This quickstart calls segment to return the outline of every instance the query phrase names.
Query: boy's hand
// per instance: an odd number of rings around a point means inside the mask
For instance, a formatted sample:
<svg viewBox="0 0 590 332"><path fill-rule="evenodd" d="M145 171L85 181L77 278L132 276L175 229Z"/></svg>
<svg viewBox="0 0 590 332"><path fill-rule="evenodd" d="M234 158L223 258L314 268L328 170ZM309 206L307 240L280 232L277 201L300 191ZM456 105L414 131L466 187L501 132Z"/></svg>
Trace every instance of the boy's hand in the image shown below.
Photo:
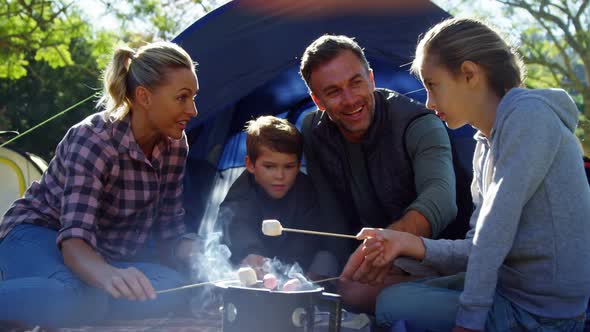
<svg viewBox="0 0 590 332"><path fill-rule="evenodd" d="M175 270L185 275L191 275L196 272L197 266L195 259L198 254L204 252L204 241L199 239L180 238L174 245L171 257L162 257L165 263Z"/></svg>
<svg viewBox="0 0 590 332"><path fill-rule="evenodd" d="M175 258L177 258L183 261L189 261L193 254L195 246L198 245L196 240L184 239L183 239L179 241L174 250L174 254Z"/></svg>

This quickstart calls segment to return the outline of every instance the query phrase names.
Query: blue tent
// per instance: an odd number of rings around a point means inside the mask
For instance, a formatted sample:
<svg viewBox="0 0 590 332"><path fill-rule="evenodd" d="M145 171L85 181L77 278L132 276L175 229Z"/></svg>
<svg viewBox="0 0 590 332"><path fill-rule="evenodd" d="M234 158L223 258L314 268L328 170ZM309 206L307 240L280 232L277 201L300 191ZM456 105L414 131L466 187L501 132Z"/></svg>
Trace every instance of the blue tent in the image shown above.
<svg viewBox="0 0 590 332"><path fill-rule="evenodd" d="M215 218L218 205L235 178L243 169L245 150L244 135L241 131L246 121L265 113L285 117L298 126L304 114L315 109L304 83L298 74L299 59L306 46L323 34L343 34L355 38L364 50L374 72L377 86L390 88L424 102L425 94L421 85L408 71L419 36L431 26L448 17L447 13L429 1L415 0L234 0L201 18L176 37L174 41L183 46L198 63L198 75L201 89L196 101L199 116L191 121L187 128L190 150L185 183L185 204L189 221L195 228L202 224L201 231L209 230ZM474 145L472 129L467 127L454 131L449 131L455 152L455 166L460 184L468 186L471 176L471 159ZM471 204L468 197L465 204Z"/></svg>

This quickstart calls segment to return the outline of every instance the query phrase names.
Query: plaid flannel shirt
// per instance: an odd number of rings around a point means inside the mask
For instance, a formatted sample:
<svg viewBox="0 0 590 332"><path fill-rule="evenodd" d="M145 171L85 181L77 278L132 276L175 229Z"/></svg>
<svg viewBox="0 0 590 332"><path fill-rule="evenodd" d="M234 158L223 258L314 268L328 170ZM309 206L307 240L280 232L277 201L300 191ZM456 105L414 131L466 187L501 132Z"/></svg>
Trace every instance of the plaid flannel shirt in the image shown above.
<svg viewBox="0 0 590 332"><path fill-rule="evenodd" d="M181 199L184 170L188 149L186 136L179 140L164 138L155 147L150 161L146 157L132 135L129 114L122 120L108 119L106 113L102 112L90 116L70 129L57 147L55 156L39 182L34 182L28 189L23 198L16 200L6 213L0 226L0 240L4 238L13 227L24 222L58 230L57 245L68 238L81 238L105 258L120 259L132 257L152 233L157 240L174 239L185 233L184 212Z"/></svg>

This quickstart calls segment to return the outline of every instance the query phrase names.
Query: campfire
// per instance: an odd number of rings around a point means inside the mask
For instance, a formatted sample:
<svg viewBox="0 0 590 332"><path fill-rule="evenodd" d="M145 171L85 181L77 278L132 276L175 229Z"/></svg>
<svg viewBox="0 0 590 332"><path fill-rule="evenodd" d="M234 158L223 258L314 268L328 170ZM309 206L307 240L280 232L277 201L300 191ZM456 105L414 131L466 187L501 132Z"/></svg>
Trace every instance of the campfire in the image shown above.
<svg viewBox="0 0 590 332"><path fill-rule="evenodd" d="M282 280L272 273L265 274L263 280L258 280L254 269L247 267L238 270L239 279L214 284L222 290L222 324L224 332L239 331L314 331L316 307L328 308L330 315L329 331L339 331L341 318L341 301L338 295L324 292L322 287L313 282L308 281L302 274L296 274ZM333 280L338 278L329 278L321 281Z"/></svg>
<svg viewBox="0 0 590 332"><path fill-rule="evenodd" d="M339 279L335 277L312 281L308 280L297 263L290 266L281 264L277 259L267 259L262 267L253 268L248 266L241 267L236 271L228 262L229 250L217 241L213 245L209 243L204 253L198 253L194 261L200 265L200 270L209 272L206 278L212 281L203 282L176 288L157 291L158 294L209 285L220 298L223 332L238 331L242 332L281 331L314 331L316 311L329 311L329 331L339 331L341 322L341 300L339 295L325 292L321 283ZM262 232L269 236L279 236L284 232L296 232L316 235L357 238L350 235L284 228L278 220L265 220L262 224Z"/></svg>

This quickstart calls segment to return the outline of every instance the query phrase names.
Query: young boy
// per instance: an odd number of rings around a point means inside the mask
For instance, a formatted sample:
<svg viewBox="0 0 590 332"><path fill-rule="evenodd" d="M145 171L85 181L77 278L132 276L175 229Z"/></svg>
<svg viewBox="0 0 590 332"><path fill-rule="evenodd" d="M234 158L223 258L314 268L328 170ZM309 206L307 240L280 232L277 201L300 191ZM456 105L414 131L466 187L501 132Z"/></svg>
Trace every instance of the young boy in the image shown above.
<svg viewBox="0 0 590 332"><path fill-rule="evenodd" d="M273 219L279 220L284 227L303 229L319 229L319 209L313 187L305 174L300 173L302 150L302 136L296 128L286 120L270 116L262 116L248 122L245 129L247 136L246 142L247 152L245 159L246 170L235 181L221 204L217 222L223 229L223 241L230 249L232 263L249 265L259 269L264 263L264 258L277 258L283 263L291 264L297 262L306 272L316 251L320 240L316 236L290 233L274 237L265 236L261 231L262 220Z"/></svg>

